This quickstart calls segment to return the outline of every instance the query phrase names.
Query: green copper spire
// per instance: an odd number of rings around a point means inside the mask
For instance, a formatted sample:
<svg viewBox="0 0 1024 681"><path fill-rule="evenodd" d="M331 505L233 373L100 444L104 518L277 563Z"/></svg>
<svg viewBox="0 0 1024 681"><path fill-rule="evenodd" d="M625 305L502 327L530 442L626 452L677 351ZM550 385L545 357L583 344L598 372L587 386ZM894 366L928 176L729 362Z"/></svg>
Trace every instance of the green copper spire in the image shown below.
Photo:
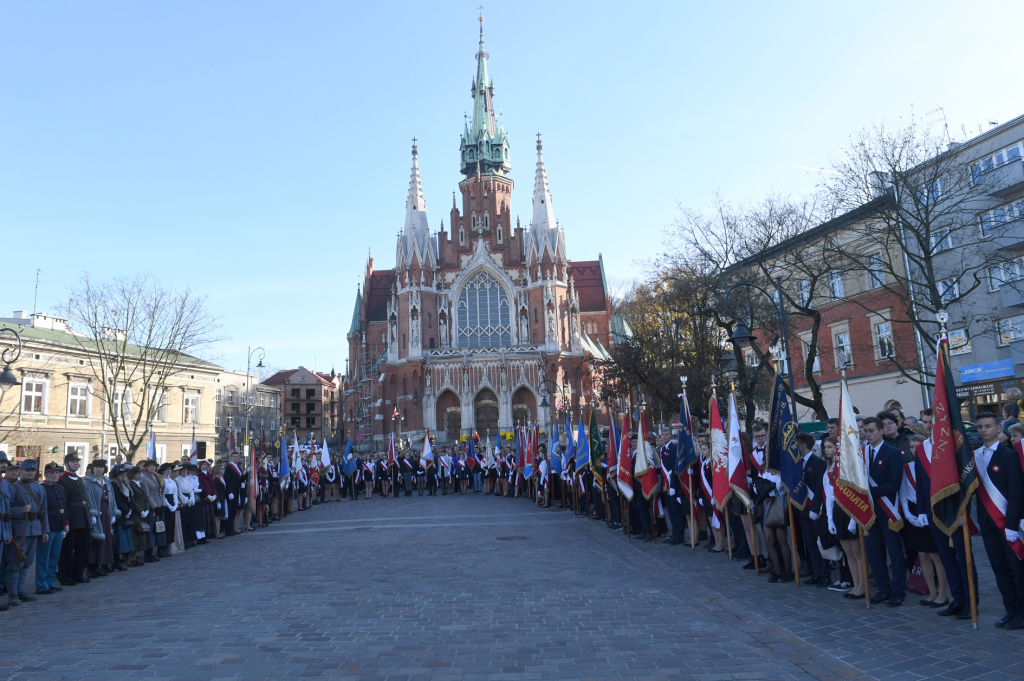
<svg viewBox="0 0 1024 681"><path fill-rule="evenodd" d="M472 122L466 121L460 147L461 153L461 172L467 176L476 174L478 164L480 173L504 175L511 170L508 138L503 128L496 120L493 103L494 85L488 74L487 61L489 56L486 52L483 33L483 18L481 15L479 47L476 57L478 62L477 73L471 87L471 93L474 103Z"/></svg>

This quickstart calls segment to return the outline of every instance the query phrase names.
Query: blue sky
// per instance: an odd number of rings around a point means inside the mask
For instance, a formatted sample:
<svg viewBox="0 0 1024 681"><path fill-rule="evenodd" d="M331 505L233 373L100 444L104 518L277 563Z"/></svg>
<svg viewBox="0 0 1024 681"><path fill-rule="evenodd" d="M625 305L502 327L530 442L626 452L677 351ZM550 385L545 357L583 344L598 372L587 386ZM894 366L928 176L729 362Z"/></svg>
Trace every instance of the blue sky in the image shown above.
<svg viewBox="0 0 1024 681"><path fill-rule="evenodd" d="M100 278L146 270L167 283L204 291L226 337L215 353L228 368L244 366L246 345L263 345L272 366L343 370L353 298L370 247L379 268L391 268L408 186L411 137L417 137L430 222L435 230L446 219L458 180L458 142L475 66L478 3L194 2L169 3L2 3L0 9L0 228L5 265L0 314L32 307L35 269L42 269L38 308L52 310L83 271ZM575 3L521 2L487 5L485 29L496 98L512 142L513 210L529 222L536 132L542 132L555 213L565 228L570 259L593 259L600 251L613 281L634 277L661 246L663 230L683 206L706 207L717 190L729 201L756 200L770 192L798 194L812 189L817 174L792 166L823 167L861 126L943 107L950 126L975 131L1024 113L1016 72L1024 4L1017 2L616 3L595 1Z"/></svg>

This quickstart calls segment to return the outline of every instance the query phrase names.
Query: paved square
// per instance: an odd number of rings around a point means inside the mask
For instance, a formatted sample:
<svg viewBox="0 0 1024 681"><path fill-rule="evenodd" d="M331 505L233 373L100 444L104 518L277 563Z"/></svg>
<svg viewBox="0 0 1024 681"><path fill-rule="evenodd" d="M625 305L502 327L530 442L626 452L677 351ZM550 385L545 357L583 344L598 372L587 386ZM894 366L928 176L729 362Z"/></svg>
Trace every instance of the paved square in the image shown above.
<svg viewBox="0 0 1024 681"><path fill-rule="evenodd" d="M722 556L678 546L627 543L622 534L566 512L541 510L525 501L468 495L349 501L322 505L243 538L223 540L154 565L98 580L1 614L5 640L1 674L12 679L370 677L382 679L842 679L875 678L1018 679L1024 677L1023 635L992 628L1000 608L983 565L982 628L977 632L916 605L867 609L823 589L768 584Z"/></svg>

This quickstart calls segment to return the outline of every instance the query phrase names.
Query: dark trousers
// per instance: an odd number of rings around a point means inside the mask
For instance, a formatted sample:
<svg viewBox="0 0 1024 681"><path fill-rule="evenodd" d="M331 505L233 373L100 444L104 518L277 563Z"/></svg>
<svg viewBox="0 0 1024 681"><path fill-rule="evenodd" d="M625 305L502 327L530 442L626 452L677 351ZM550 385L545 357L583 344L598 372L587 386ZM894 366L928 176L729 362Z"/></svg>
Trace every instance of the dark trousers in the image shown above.
<svg viewBox="0 0 1024 681"><path fill-rule="evenodd" d="M666 512L671 523L672 538L682 541L685 521L684 518L683 505L678 496L670 495L665 495L666 503Z"/></svg>
<svg viewBox="0 0 1024 681"><path fill-rule="evenodd" d="M649 535L653 535L650 505L648 501L643 497L642 491L638 490L638 486L634 486L634 495L631 503L631 512L633 519L639 521L643 534Z"/></svg>
<svg viewBox="0 0 1024 681"><path fill-rule="evenodd" d="M865 537L865 546L866 556L878 588L877 595L905 598L907 574L906 561L902 539L899 533L889 528L887 516L876 505L876 520ZM892 576L890 580L887 553L892 569Z"/></svg>
<svg viewBox="0 0 1024 681"><path fill-rule="evenodd" d="M229 499L227 502L228 509L227 514L227 524L226 533L233 533L235 526L235 520L238 509L238 501Z"/></svg>
<svg viewBox="0 0 1024 681"><path fill-rule="evenodd" d="M817 545L817 535L814 526L814 521L810 518L808 513L801 511L799 514L799 522L804 543L814 575L819 581L830 576L831 569L826 570L825 562L821 555Z"/></svg>
<svg viewBox="0 0 1024 681"><path fill-rule="evenodd" d="M609 507L611 514L611 521L614 523L621 524L622 518L621 499L615 487L615 482L609 482L607 489L607 495Z"/></svg>
<svg viewBox="0 0 1024 681"><path fill-rule="evenodd" d="M969 589L965 547L962 527L956 529L951 536L947 536L931 522L929 527L947 577L950 598L953 603L962 604L969 604ZM973 561L971 578L977 588L977 572ZM954 546L949 545L951 539Z"/></svg>
<svg viewBox="0 0 1024 681"><path fill-rule="evenodd" d="M63 582L70 582L82 579L87 562L89 545L91 540L89 528L69 530L64 538L61 548L57 571L58 579Z"/></svg>
<svg viewBox="0 0 1024 681"><path fill-rule="evenodd" d="M1002 597L1005 610L1008 615L1024 616L1024 564L1013 552L1003 533L985 513L981 512L979 516L981 532L987 555L995 577L996 583Z"/></svg>

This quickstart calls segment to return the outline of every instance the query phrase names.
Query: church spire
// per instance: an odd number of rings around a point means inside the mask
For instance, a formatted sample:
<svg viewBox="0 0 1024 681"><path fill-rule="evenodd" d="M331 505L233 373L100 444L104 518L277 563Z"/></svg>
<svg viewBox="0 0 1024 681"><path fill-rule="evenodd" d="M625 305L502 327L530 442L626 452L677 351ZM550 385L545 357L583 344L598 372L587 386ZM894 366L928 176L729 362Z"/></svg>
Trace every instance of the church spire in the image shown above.
<svg viewBox="0 0 1024 681"><path fill-rule="evenodd" d="M556 227L551 198L543 159L541 135L537 132L537 159L534 191L533 196L533 208L532 227L537 228L545 227L550 228Z"/></svg>
<svg viewBox="0 0 1024 681"><path fill-rule="evenodd" d="M467 117L461 144L461 172L468 177L475 174L478 161L482 173L504 175L511 170L508 141L503 127L497 124L493 102L494 92L494 84L488 73L488 53L486 52L483 31L483 15L479 17L480 25L479 46L477 56L477 71L471 87L471 95L474 101L472 121Z"/></svg>
<svg viewBox="0 0 1024 681"><path fill-rule="evenodd" d="M428 224L426 210L426 204L422 188L418 164L418 157L417 140L413 137L412 156L412 166L409 192L407 200L404 233L411 234L416 228L428 229Z"/></svg>

